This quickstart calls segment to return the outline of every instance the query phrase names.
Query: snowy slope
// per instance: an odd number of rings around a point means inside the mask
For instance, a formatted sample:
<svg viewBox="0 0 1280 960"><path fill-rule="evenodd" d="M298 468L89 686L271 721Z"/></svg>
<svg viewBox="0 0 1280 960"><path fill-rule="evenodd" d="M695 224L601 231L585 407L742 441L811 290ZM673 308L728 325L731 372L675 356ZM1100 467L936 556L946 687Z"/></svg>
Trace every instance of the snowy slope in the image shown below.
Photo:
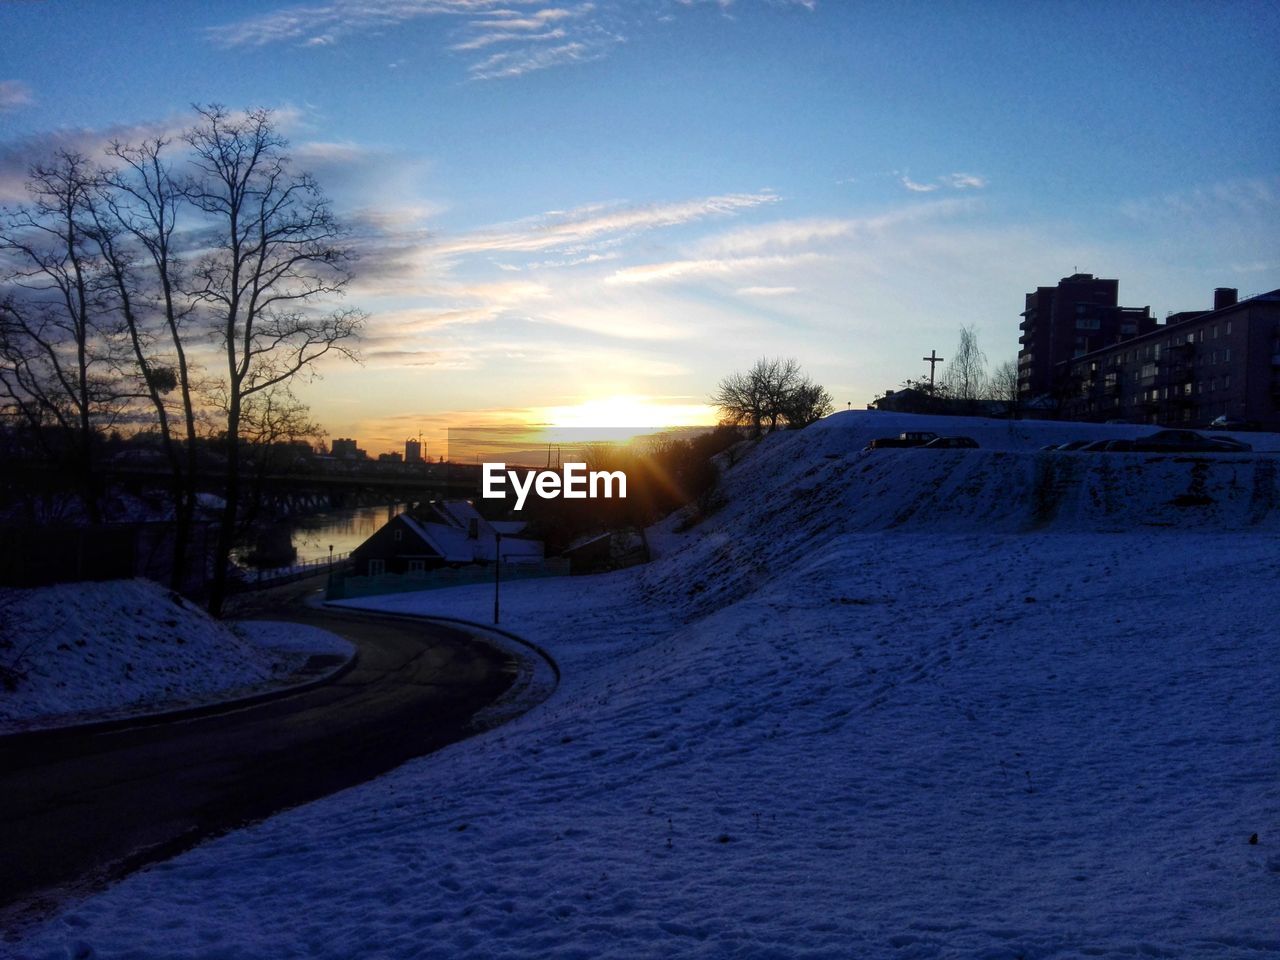
<svg viewBox="0 0 1280 960"><path fill-rule="evenodd" d="M0 686L0 733L155 712L242 695L285 681L314 653L350 652L350 644L326 632L293 624L252 623L239 630L214 620L194 604L150 581L135 580L65 584L29 590L0 589L0 663L21 674L12 690Z"/></svg>
<svg viewBox="0 0 1280 960"><path fill-rule="evenodd" d="M871 483L849 466L887 415L847 414L761 444L728 473L726 507L687 533L661 532L662 557L650 565L600 577L504 584L502 624L553 650L565 678L549 703L504 727L408 765L373 782L224 837L78 904L10 946L21 957L56 957L81 948L106 957L833 957L1254 957L1280 952L1280 806L1277 707L1280 549L1269 502L1251 523L1249 473L1211 473L1205 488L1224 507L1191 523L1156 527L1119 492L1109 514L1075 503L1036 519L1015 482L1051 431L1034 429L1005 451L959 451L951 472L891 450L902 465ZM477 586L384 598L381 606L487 619L493 607L490 589ZM958 471L967 478L943 498L958 519L942 530L923 506L898 525L884 520ZM1135 488L1152 505L1178 498L1187 475L1157 464Z"/></svg>

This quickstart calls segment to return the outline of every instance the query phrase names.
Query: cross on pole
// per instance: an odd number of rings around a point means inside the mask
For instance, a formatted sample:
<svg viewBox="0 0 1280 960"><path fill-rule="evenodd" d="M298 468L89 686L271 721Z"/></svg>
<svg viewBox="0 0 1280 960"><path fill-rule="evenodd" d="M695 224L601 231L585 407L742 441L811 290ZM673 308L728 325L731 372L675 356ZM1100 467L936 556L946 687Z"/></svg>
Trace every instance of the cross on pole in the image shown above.
<svg viewBox="0 0 1280 960"><path fill-rule="evenodd" d="M934 385L934 379L935 367L938 362L943 362L944 358L936 356L936 349L931 349L931 354L921 359L930 364L930 389L932 393Z"/></svg>

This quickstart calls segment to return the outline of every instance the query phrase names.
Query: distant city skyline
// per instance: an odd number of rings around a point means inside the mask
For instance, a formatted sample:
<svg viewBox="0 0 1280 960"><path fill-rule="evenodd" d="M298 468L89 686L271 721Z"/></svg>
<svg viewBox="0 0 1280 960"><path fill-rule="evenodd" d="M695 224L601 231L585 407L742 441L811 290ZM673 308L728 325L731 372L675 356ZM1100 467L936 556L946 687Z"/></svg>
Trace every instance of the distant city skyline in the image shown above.
<svg viewBox="0 0 1280 960"><path fill-rule="evenodd" d="M20 203L25 169L61 146L96 157L109 140L174 132L190 121L192 102L273 109L298 167L316 173L362 255L347 302L371 313L361 366L326 362L320 379L296 390L331 437L354 437L375 457L423 434L427 456L439 453L448 427L519 423L645 426L708 422L707 398L721 377L765 355L794 356L843 409L928 372L921 355L951 355L961 326L973 324L992 366L1015 356L1024 294L1079 271L1119 279L1119 302L1165 313L1211 307L1214 287L1238 287L1241 298L1280 286L1280 69L1273 52L1280 11L1265 3L854 4L823 0L600 0L559 5L518 0L318 0L312 3L159 4L0 3L6 57L0 67L0 204Z"/></svg>

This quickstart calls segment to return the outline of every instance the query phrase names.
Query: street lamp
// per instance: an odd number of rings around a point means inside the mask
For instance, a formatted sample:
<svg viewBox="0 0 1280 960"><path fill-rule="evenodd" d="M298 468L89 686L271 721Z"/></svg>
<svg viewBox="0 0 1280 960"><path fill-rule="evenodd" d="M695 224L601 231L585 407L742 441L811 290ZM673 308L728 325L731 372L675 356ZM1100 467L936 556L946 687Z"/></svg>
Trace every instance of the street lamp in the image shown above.
<svg viewBox="0 0 1280 960"><path fill-rule="evenodd" d="M501 541L501 533L495 529L495 577L494 582L495 586L494 605L494 624L498 625L500 621L500 579L501 557L500 545Z"/></svg>

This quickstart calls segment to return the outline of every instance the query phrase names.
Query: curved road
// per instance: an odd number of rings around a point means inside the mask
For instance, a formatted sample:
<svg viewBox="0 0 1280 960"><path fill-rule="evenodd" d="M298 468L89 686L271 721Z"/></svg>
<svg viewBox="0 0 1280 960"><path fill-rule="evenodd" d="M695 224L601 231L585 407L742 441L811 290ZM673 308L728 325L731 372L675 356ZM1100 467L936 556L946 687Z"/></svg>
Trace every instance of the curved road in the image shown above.
<svg viewBox="0 0 1280 960"><path fill-rule="evenodd" d="M108 883L147 863L167 858L210 836L363 781L470 734L470 717L510 688L519 667L513 659L462 627L294 606L265 608L246 603L235 616L263 616L307 622L339 633L360 647L355 667L330 684L248 707L176 722L0 744L0 922L41 915L67 895Z"/></svg>

